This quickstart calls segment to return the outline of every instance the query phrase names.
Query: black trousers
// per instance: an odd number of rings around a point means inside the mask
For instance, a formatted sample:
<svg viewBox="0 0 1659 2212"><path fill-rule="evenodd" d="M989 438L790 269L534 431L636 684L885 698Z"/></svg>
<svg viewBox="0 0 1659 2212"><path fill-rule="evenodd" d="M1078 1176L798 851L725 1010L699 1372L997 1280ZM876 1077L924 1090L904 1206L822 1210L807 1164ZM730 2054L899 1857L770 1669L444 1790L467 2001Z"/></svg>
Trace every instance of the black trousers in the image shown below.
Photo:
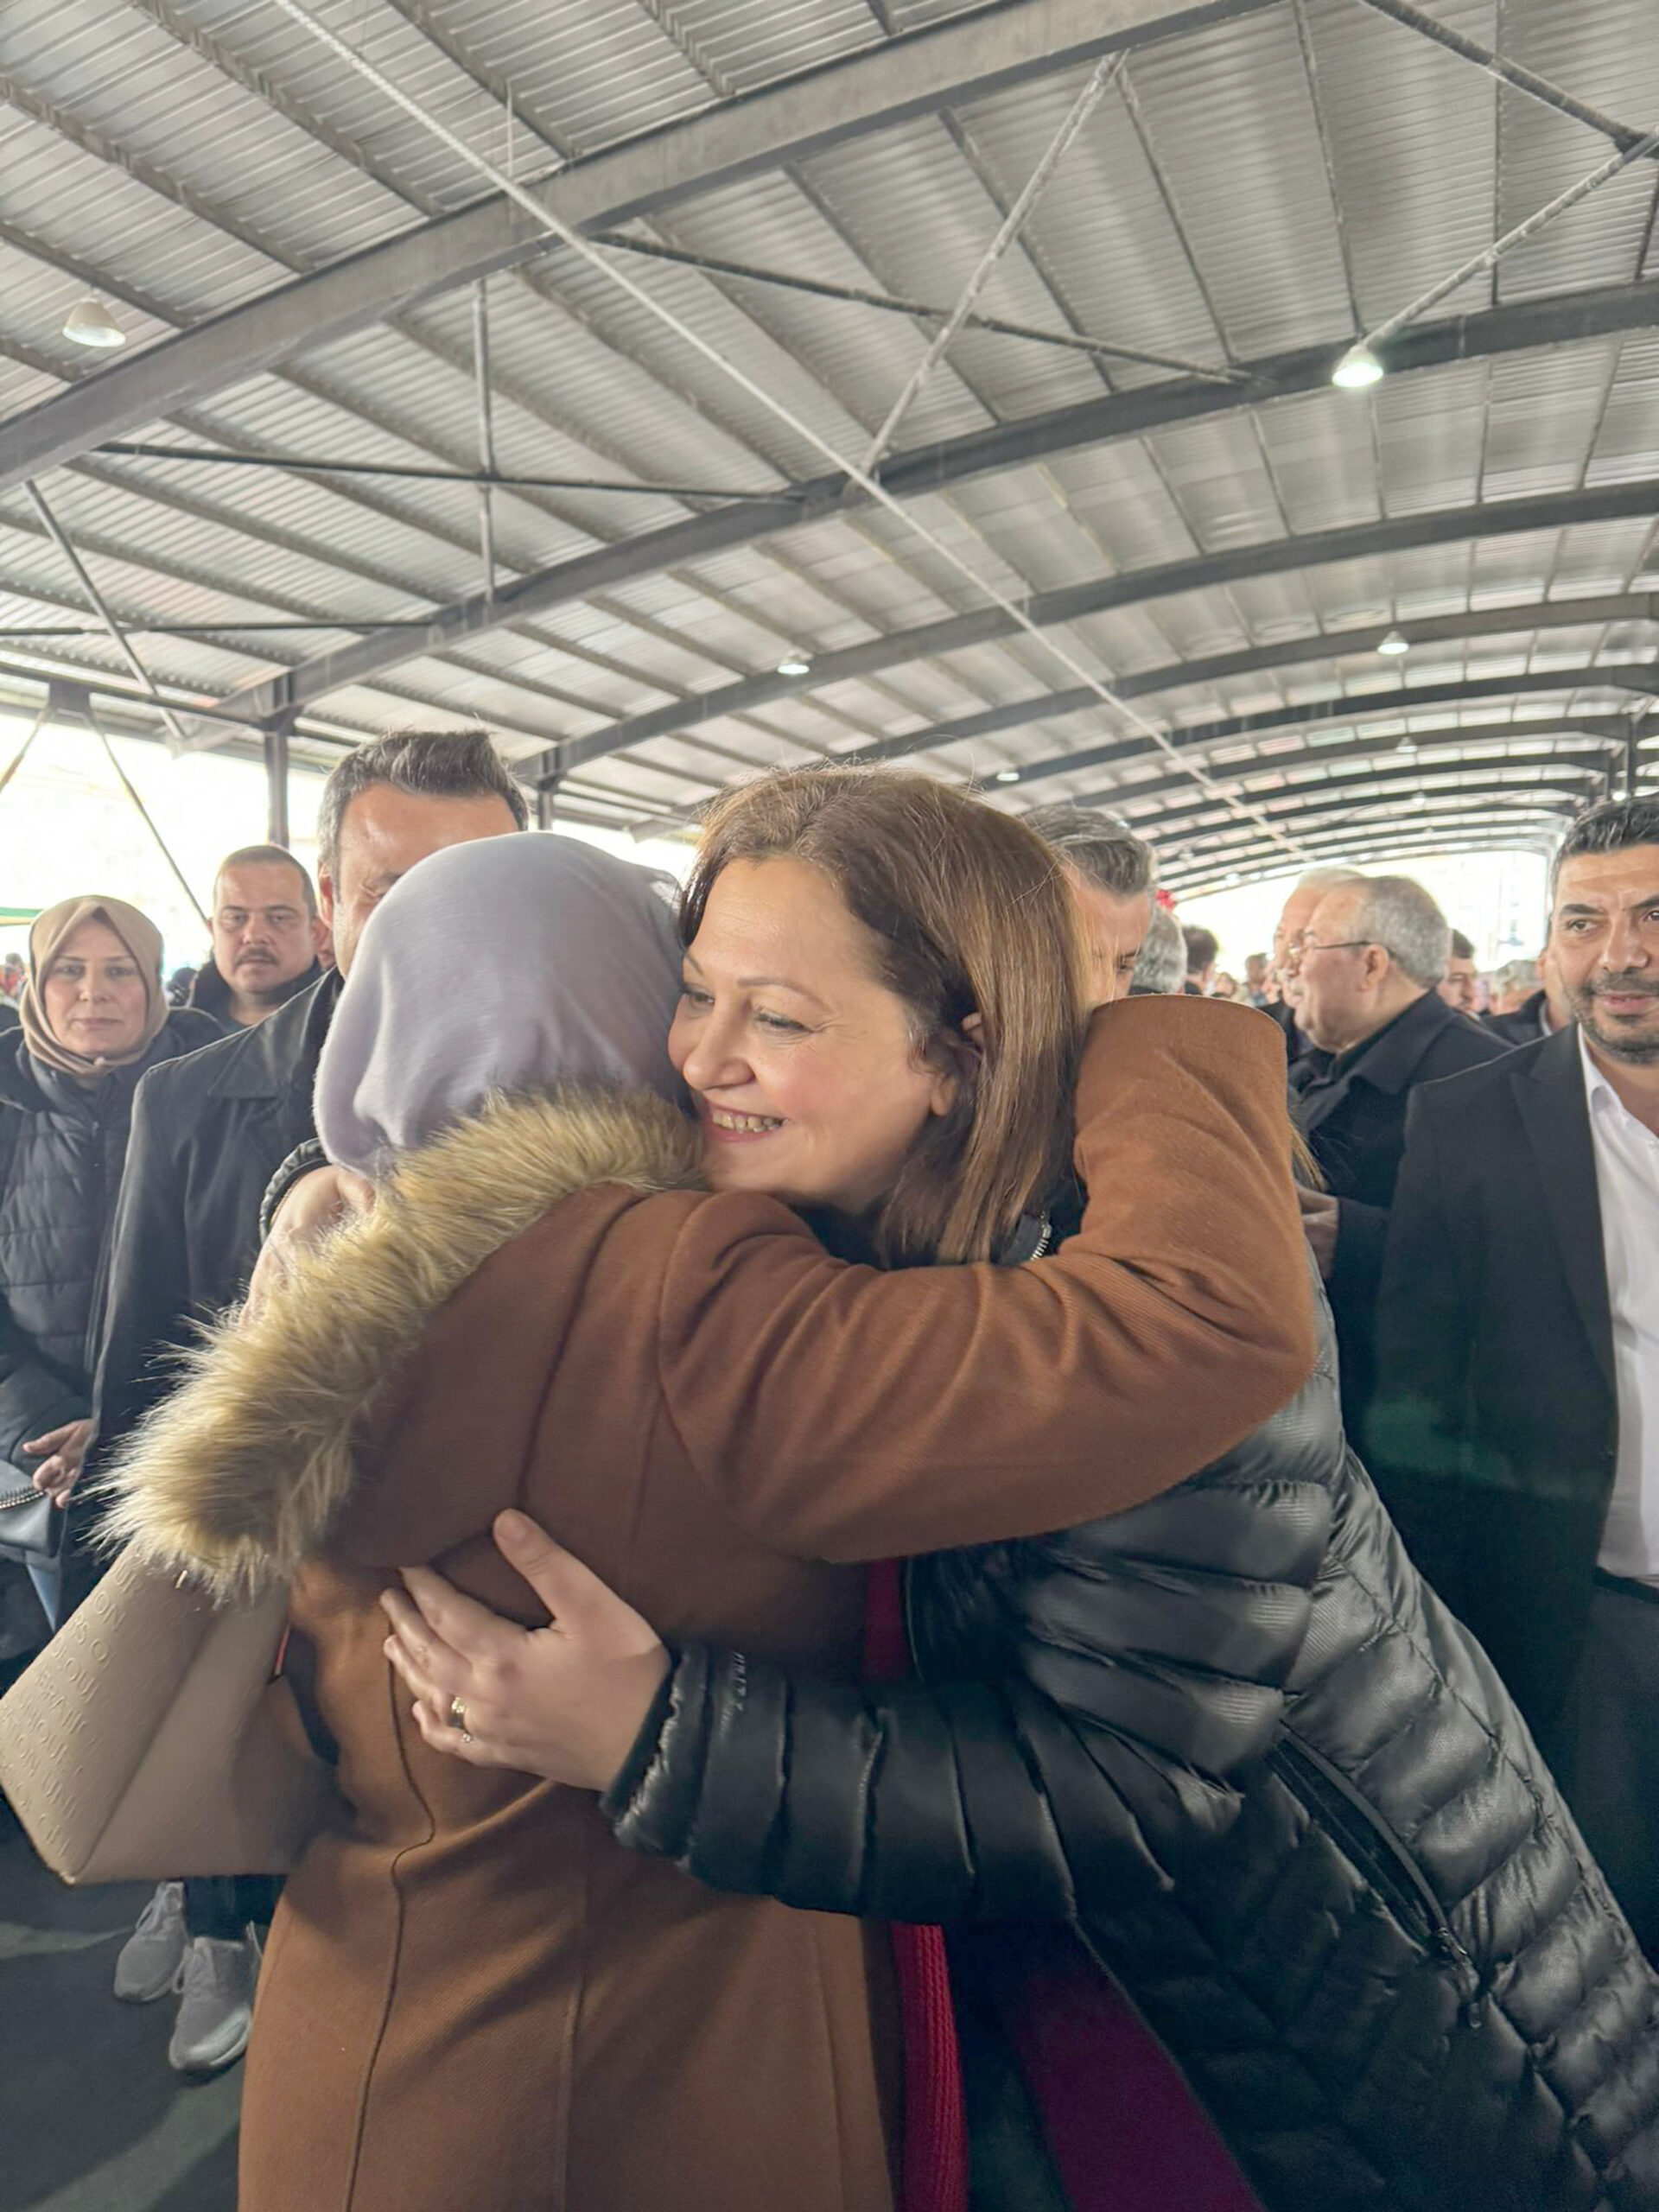
<svg viewBox="0 0 1659 2212"><path fill-rule="evenodd" d="M1593 1853L1649 1957L1659 1962L1659 1589L1598 1574L1577 1684L1568 1800Z"/></svg>
<svg viewBox="0 0 1659 2212"><path fill-rule="evenodd" d="M262 1928L270 1923L282 1887L278 1878L261 1877L191 1877L185 1881L185 1921L188 1936L229 1942L241 1940L250 1922Z"/></svg>

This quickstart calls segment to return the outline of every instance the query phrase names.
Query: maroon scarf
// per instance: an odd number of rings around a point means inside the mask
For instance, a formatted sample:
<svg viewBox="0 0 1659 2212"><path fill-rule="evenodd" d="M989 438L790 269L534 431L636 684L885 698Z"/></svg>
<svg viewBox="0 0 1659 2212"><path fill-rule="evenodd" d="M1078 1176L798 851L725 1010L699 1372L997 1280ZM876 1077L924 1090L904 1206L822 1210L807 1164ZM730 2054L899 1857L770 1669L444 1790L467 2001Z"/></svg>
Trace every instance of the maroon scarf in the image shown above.
<svg viewBox="0 0 1659 2212"><path fill-rule="evenodd" d="M899 2212L968 2212L968 2142L960 2061L944 1933L939 1927L894 1923L889 1928L899 1996L905 2060L905 2114ZM867 1602L864 1670L877 1681L900 1679L911 1671L904 1622L899 1568L892 1561L871 1568Z"/></svg>

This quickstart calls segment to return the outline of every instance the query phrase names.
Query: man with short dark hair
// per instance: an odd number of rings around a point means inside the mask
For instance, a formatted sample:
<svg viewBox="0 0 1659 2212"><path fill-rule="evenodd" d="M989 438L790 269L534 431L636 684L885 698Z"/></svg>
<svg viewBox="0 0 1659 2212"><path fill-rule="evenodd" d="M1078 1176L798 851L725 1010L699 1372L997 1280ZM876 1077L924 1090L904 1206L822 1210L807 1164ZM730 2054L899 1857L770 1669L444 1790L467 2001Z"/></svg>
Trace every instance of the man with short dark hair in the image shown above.
<svg viewBox="0 0 1659 2212"><path fill-rule="evenodd" d="M1153 849L1116 816L1058 801L1030 810L1020 818L1057 854L1083 922L1090 957L1090 1005L1100 1006L1128 994L1151 921L1157 868Z"/></svg>
<svg viewBox="0 0 1659 2212"><path fill-rule="evenodd" d="M1219 943L1214 933L1202 927L1194 925L1183 927L1186 958L1185 995L1209 995L1214 978L1216 963L1219 950Z"/></svg>
<svg viewBox="0 0 1659 2212"><path fill-rule="evenodd" d="M1329 1057L1299 1090L1299 1118L1327 1185L1325 1192L1300 1192L1309 1240L1326 1283L1338 1329L1344 1417L1354 1428L1370 1395L1374 1310L1390 1204L1404 1145L1408 1101L1415 1087L1501 1056L1505 1048L1475 1021L1444 1004L1434 988L1444 972L1452 934L1442 913L1423 887L1406 877L1376 876L1338 884L1325 893L1303 930L1291 969L1299 989L1298 1020L1318 1051Z"/></svg>
<svg viewBox="0 0 1659 2212"><path fill-rule="evenodd" d="M1379 1306L1379 1366L1367 1454L1421 1567L1485 1645L1562 1778L1586 1834L1645 1948L1659 1955L1659 798L1597 806L1569 830L1554 868L1549 946L1574 1022L1414 1099Z"/></svg>
<svg viewBox="0 0 1659 2212"><path fill-rule="evenodd" d="M1246 956L1244 965L1244 993L1249 1003L1259 1009L1266 1009L1270 1003L1268 992L1269 976L1268 956L1264 952L1253 952Z"/></svg>
<svg viewBox="0 0 1659 2212"><path fill-rule="evenodd" d="M213 955L190 986L187 1002L231 1028L251 1028L316 982L321 972L320 956L328 937L308 873L294 855L276 845L241 847L223 860L216 874L211 921Z"/></svg>
<svg viewBox="0 0 1659 2212"><path fill-rule="evenodd" d="M112 1239L110 1287L95 1387L95 1433L88 1465L105 1458L175 1380L175 1354L192 1341L197 1322L240 1299L258 1253L260 1207L271 1175L313 1131L312 1094L319 1057L353 953L374 906L409 869L445 847L524 829L528 807L486 732L382 737L344 756L327 780L319 817L321 906L340 963L257 1024L154 1071L139 1084ZM139 2002L163 1995L181 1975L182 2001L168 2056L179 2071L211 2072L238 2057L247 2038L258 1948L247 1925L258 1911L257 1885L209 1881L162 1885L117 1962L116 1993Z"/></svg>
<svg viewBox="0 0 1659 2212"><path fill-rule="evenodd" d="M1473 1016L1476 1012L1478 975L1472 941L1455 928L1451 931L1450 950L1445 976L1436 988L1441 1001L1463 1014Z"/></svg>

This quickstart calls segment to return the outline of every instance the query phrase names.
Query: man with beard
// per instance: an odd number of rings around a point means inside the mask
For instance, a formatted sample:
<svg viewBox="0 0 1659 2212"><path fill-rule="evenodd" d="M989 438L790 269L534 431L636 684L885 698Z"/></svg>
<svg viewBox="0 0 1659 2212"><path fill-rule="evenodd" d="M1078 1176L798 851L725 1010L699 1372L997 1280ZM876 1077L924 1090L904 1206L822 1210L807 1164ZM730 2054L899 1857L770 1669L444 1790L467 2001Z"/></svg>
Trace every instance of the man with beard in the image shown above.
<svg viewBox="0 0 1659 2212"><path fill-rule="evenodd" d="M212 925L213 957L195 976L186 1001L232 1029L251 1028L317 981L321 975L320 954L327 939L309 876L299 861L280 846L243 847L223 861L216 877Z"/></svg>
<svg viewBox="0 0 1659 2212"><path fill-rule="evenodd" d="M1367 1455L1421 1567L1486 1646L1563 1778L1586 1836L1649 1955L1659 1954L1659 798L1595 807L1567 832L1553 873L1549 955L1573 1022L1499 1060L1416 1093L1392 1216L1379 1313L1378 1376Z"/></svg>

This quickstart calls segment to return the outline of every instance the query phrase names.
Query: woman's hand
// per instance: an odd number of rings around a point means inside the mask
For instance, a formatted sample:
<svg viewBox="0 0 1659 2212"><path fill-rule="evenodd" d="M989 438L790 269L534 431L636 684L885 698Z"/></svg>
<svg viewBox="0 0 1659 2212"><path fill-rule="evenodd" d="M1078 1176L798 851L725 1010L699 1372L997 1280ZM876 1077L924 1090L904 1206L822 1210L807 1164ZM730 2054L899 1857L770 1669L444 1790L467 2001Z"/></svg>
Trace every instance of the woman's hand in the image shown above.
<svg viewBox="0 0 1659 2212"><path fill-rule="evenodd" d="M426 1568L403 1571L408 1593L389 1589L380 1600L394 1627L384 1650L416 1700L413 1713L429 1745L476 1765L505 1767L575 1787L602 1791L611 1783L631 1749L670 1665L667 1652L647 1622L525 1516L507 1511L496 1518L497 1548L537 1593L553 1618L543 1630L524 1630L459 1593L444 1579Z"/></svg>
<svg viewBox="0 0 1659 2212"><path fill-rule="evenodd" d="M375 1197L372 1184L350 1171L330 1166L311 1170L293 1185L276 1210L269 1235L250 1280L241 1318L245 1323L255 1319L273 1287L288 1278L296 1256L317 1244L341 1224L372 1210Z"/></svg>
<svg viewBox="0 0 1659 2212"><path fill-rule="evenodd" d="M24 1443L22 1449L32 1457L50 1454L32 1475L35 1489L51 1497L56 1508L64 1509L80 1474L93 1425L89 1418L68 1422L37 1439Z"/></svg>

